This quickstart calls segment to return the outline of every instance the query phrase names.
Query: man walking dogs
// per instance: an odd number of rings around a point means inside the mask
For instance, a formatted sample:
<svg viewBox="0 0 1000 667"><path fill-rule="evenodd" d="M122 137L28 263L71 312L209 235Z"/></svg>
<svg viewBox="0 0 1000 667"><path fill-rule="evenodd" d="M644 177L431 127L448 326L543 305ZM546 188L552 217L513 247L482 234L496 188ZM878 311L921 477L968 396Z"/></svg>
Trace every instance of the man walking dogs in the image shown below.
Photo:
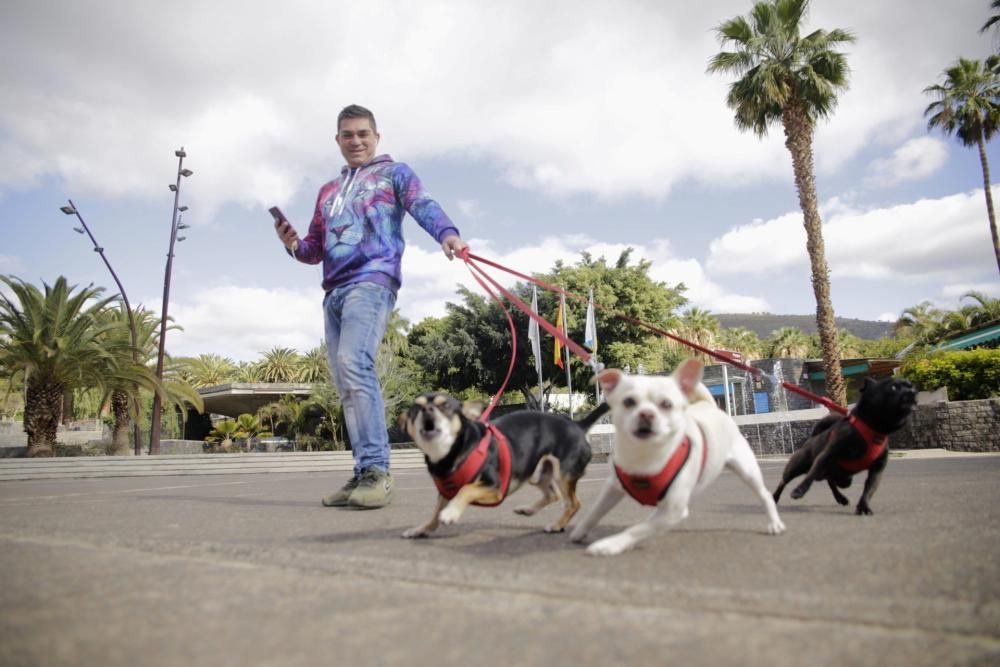
<svg viewBox="0 0 1000 667"><path fill-rule="evenodd" d="M347 164L338 177L321 187L307 234L302 239L286 219L275 224L278 237L292 256L307 264L323 263L325 335L332 378L339 392L355 461L353 478L338 491L322 499L323 505L337 507L376 508L387 506L393 496L393 481L389 471L390 453L381 389L375 371L375 359L401 284L400 262L404 247L402 220L407 212L437 241L449 259L467 247L454 224L425 190L415 173L404 163L394 162L388 154L375 155L380 136L371 110L352 104L339 112L336 141Z"/></svg>

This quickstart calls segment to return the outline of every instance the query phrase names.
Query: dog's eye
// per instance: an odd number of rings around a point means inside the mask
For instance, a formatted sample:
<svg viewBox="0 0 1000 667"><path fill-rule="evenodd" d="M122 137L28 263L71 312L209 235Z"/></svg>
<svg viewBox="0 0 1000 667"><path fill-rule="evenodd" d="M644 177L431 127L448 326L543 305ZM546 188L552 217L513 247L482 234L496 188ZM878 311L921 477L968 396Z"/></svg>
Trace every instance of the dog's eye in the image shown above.
<svg viewBox="0 0 1000 667"><path fill-rule="evenodd" d="M635 399L631 397L627 397L622 402L623 406L627 408L634 408L637 403Z"/></svg>
<svg viewBox="0 0 1000 667"><path fill-rule="evenodd" d="M663 399L658 404L660 408L664 410L668 410L672 409L673 405L672 401L668 399Z"/></svg>

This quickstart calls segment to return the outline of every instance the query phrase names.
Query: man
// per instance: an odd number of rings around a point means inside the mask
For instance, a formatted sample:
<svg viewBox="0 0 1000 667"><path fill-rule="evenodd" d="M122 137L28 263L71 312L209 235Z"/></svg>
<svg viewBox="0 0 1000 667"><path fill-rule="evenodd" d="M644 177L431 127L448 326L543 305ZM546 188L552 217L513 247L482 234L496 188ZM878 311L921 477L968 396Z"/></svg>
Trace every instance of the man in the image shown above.
<svg viewBox="0 0 1000 667"><path fill-rule="evenodd" d="M352 104L339 113L336 141L347 164L339 177L320 188L312 221L305 237L300 239L288 220L276 224L279 239L296 259L307 264L323 263L325 334L332 377L339 392L355 461L354 476L341 489L322 500L324 506L367 508L381 508L391 502L393 483L389 470L389 446L381 389L375 371L375 358L401 283L400 262L404 247L401 222L406 212L439 243L448 259L467 247L451 220L423 188L419 179L406 164L394 162L389 155L375 155L380 136L371 110Z"/></svg>

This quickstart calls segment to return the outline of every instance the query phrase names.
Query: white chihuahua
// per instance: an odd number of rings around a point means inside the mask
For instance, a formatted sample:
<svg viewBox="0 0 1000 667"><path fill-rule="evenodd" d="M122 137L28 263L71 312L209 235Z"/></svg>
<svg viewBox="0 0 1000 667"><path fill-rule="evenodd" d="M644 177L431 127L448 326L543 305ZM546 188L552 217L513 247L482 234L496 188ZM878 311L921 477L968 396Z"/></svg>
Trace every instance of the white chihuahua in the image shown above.
<svg viewBox="0 0 1000 667"><path fill-rule="evenodd" d="M590 555L616 555L632 548L657 530L671 527L688 516L688 505L693 494L705 488L727 467L736 473L758 496L768 516L768 534L777 535L785 530L772 497L766 488L754 454L733 420L717 407L706 387L702 384L703 366L698 359L690 359L681 364L671 376L629 376L616 369L606 369L597 376L610 407L615 428L611 472L596 503L570 535L574 543L584 540L589 532L627 493L641 503L656 507L647 519L621 532L593 543L586 549Z"/></svg>

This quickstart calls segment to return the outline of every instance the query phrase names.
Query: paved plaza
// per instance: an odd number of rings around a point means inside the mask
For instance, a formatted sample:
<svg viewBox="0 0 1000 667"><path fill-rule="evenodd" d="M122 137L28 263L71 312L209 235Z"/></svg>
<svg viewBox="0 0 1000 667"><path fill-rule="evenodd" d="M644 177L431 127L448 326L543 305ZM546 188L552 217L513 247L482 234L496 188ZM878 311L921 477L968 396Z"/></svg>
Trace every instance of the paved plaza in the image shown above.
<svg viewBox="0 0 1000 667"><path fill-rule="evenodd" d="M868 518L836 505L824 485L816 485L802 501L783 498L779 507L789 532L770 538L762 508L734 475L726 473L692 504L691 516L678 529L645 542L638 550L609 560L589 557L565 536L542 533L556 508L529 519L512 514L513 506L534 498L535 489L523 489L497 509L472 508L458 526L442 528L433 539L401 540L403 530L428 518L436 493L424 470L398 470L396 502L385 510L363 512L320 507L319 498L348 479L347 471L0 482L0 665L94 666L225 665L611 665L1000 665L1000 455L904 456L892 459ZM628 499L610 513L593 537L624 528L646 512ZM585 509L595 499L608 464L593 464L580 487ZM773 489L785 462L767 459L761 463L768 487ZM859 482L847 494L856 502Z"/></svg>

